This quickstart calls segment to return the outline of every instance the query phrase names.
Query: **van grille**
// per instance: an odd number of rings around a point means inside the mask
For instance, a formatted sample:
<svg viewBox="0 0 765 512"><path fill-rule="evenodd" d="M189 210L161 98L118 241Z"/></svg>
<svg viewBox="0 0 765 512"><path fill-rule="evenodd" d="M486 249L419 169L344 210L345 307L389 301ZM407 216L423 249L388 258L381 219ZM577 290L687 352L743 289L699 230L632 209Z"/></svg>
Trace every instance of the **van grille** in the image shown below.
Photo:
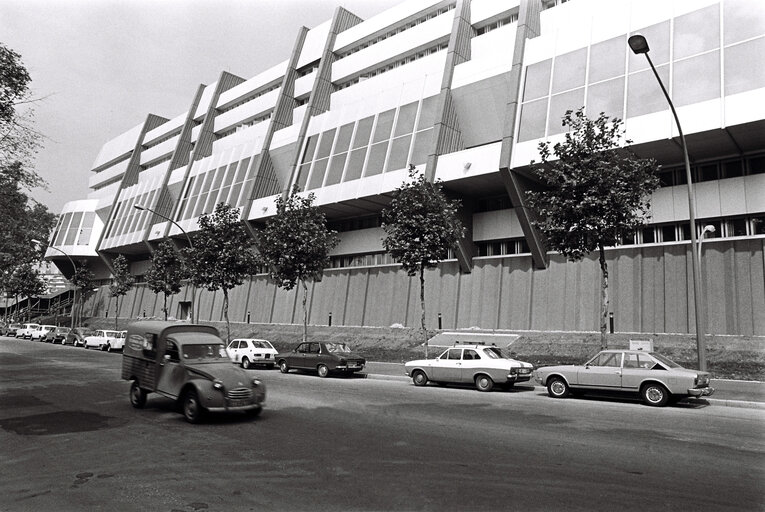
<svg viewBox="0 0 765 512"><path fill-rule="evenodd" d="M229 390L226 394L226 399L241 399L250 398L252 395L252 389L248 388L238 388Z"/></svg>

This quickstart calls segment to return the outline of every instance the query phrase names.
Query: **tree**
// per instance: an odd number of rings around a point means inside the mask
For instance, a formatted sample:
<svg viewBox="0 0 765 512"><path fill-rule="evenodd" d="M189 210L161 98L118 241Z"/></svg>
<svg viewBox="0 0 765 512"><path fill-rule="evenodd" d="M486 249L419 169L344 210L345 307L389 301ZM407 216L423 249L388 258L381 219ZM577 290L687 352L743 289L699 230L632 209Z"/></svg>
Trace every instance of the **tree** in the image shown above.
<svg viewBox="0 0 765 512"><path fill-rule="evenodd" d="M229 301L228 291L244 282L244 278L250 274L250 270L255 264L255 256L251 249L252 241L239 219L240 215L239 210L226 203L219 203L212 214L203 214L198 221L199 229L194 238L194 246L187 249L187 262L191 279L197 285L206 287L208 291L222 290L224 295L223 310L227 328L227 341L230 341L230 324L228 314Z"/></svg>
<svg viewBox="0 0 765 512"><path fill-rule="evenodd" d="M450 200L444 195L441 181L430 182L410 164L409 173L409 181L406 181L393 192L393 198L389 206L382 211L382 226L386 234L382 244L395 260L399 262L410 277L418 275L420 286L421 328L427 358L427 338L425 304L425 284L424 269L436 267L439 261L447 258L449 249L453 248L465 234L465 229L457 215L461 202L457 200Z"/></svg>
<svg viewBox="0 0 765 512"><path fill-rule="evenodd" d="M19 298L24 297L29 298L38 296L44 292L46 288L46 284L42 279L39 271L32 263L25 263L16 267L10 275L10 277L6 282L8 292L15 296L16 302L16 310L18 315ZM29 320L31 309L31 301L28 301L27 320Z"/></svg>
<svg viewBox="0 0 765 512"><path fill-rule="evenodd" d="M307 325L308 321L307 308L307 282L320 279L324 269L330 265L329 251L339 243L336 231L328 229L325 214L312 204L316 197L311 193L304 197L298 194L299 189L295 186L286 198L280 197L276 198L276 215L266 221L265 227L257 233L257 243L261 260L269 269L270 276L278 286L286 290L292 290L299 282L303 291L302 301L303 313L303 341L307 340Z"/></svg>
<svg viewBox="0 0 765 512"><path fill-rule="evenodd" d="M132 288L135 282L135 278L130 272L129 263L125 256L120 254L113 260L112 265L113 269L112 276L112 280L109 288L111 296L115 298L115 330L118 330L119 297L126 295L128 291Z"/></svg>
<svg viewBox="0 0 765 512"><path fill-rule="evenodd" d="M41 135L31 127L33 112L31 105L37 100L31 99L29 86L31 78L18 53L0 43L0 169L19 161L23 168L28 165L39 148ZM34 173L30 173L29 177L41 184L40 178ZM20 106L25 110L19 111Z"/></svg>
<svg viewBox="0 0 765 512"><path fill-rule="evenodd" d="M81 260L76 266L76 270L70 281L74 287L74 292L75 298L72 307L72 327L80 326L82 319L82 307L84 303L85 293L92 288L94 284L95 276L92 271L88 268L86 260Z"/></svg>
<svg viewBox="0 0 765 512"><path fill-rule="evenodd" d="M595 121L586 117L582 108L575 112L567 111L561 123L569 128L563 142L554 144L551 152L549 141L540 143L539 148L542 164L534 167L535 174L549 188L528 193L528 203L539 215L539 220L532 222L546 236L548 245L571 261L578 261L594 250L598 249L601 274L601 311L600 317L601 347L606 348L606 333L609 307L608 288L608 272L604 248L618 244L625 237L631 236L645 222L650 206L650 195L659 187L655 160L639 158L625 146L632 142L624 138L623 122L617 118L610 118L602 112Z"/></svg>
<svg viewBox="0 0 765 512"><path fill-rule="evenodd" d="M167 304L167 299L169 295L174 295L180 292L182 286L182 282L186 277L186 270L183 261L170 240L163 240L157 247L156 251L152 254L152 263L145 275L146 282L149 287L155 294L159 293L163 293L163 307L164 319L167 320L168 313Z"/></svg>

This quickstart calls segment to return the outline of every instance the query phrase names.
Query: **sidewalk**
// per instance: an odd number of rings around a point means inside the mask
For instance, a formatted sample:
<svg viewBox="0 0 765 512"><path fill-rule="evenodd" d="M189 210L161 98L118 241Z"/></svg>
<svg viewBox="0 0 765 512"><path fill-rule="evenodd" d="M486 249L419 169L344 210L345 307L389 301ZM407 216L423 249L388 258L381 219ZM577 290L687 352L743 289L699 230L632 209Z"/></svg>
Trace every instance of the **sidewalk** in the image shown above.
<svg viewBox="0 0 765 512"><path fill-rule="evenodd" d="M710 404L722 406L765 409L765 382L713 379L710 386L715 388L715 392L711 397L705 398ZM403 364L399 363L367 362L365 373L371 378L375 378L399 380L407 380ZM533 381L522 385L534 385Z"/></svg>

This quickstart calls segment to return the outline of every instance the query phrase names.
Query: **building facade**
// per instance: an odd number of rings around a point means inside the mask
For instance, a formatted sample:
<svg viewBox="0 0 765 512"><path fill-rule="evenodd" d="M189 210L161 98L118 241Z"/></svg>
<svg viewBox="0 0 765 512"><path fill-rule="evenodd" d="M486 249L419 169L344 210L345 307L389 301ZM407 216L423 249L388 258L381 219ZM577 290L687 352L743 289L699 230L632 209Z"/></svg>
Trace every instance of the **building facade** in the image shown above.
<svg viewBox="0 0 765 512"><path fill-rule="evenodd" d="M332 19L314 28L299 29L287 60L248 79L223 71L215 83L199 86L186 111L170 119L150 113L142 124L105 143L93 165L89 197L66 204L50 244L89 265L101 279L108 279L111 258L124 253L138 277L147 269L152 248L166 236L185 244L184 231L193 235L199 216L223 201L240 208L242 222L254 229L275 212L274 199L295 185L312 194L341 238L323 279L311 287L309 323L359 326L418 325L418 287L383 250L379 215L413 164L429 178L441 180L449 194L459 198L468 233L449 259L426 275L429 327L588 331L599 329L599 269L595 256L573 264L546 248L524 205L524 191L538 187L529 171L530 161L539 160L538 142L563 140L561 118L568 109L623 118L635 152L660 162L662 187L653 195L650 223L630 240L607 250L615 330L622 332L686 333L695 331L687 187L681 146L669 107L644 57L631 54L626 39L637 31L647 37L654 63L678 110L692 164L697 223L703 233L702 286L708 306L707 333L765 336L765 10L757 0L636 1L582 0L409 0L365 21L339 6ZM232 320L271 323L299 323L301 314L295 291L283 292L261 274L230 293ZM158 315L161 301L140 285L123 302L121 316ZM221 320L221 297L206 291L196 294L199 320ZM108 291L90 297L91 314L102 314L108 306ZM192 295L186 290L173 298L173 314L180 315ZM46 256L66 269L63 255L51 249Z"/></svg>

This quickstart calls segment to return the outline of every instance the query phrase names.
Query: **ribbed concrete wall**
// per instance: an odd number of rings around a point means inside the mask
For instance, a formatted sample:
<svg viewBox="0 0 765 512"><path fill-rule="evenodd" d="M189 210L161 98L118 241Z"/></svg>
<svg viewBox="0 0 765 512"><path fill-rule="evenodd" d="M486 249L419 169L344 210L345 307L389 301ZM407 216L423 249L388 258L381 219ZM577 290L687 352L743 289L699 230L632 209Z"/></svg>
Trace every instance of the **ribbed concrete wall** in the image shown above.
<svg viewBox="0 0 765 512"><path fill-rule="evenodd" d="M437 329L439 312L444 329L471 327L547 331L598 331L599 267L594 255L580 262L572 263L553 253L547 270L534 270L530 256L475 259L472 274L460 274L456 262L444 263L426 274L427 326ZM610 275L611 306L617 332L688 333L695 330L689 244L614 249L607 252ZM412 328L419 325L419 286L416 277L410 278L397 266L328 270L322 281L309 286L309 324L327 325L331 312L333 325L360 326L389 326L396 323ZM702 269L709 314L708 334L765 335L765 238L705 241ZM302 323L301 288L287 292L277 288L263 276L258 276L230 292L230 320L244 322L249 312L252 323ZM161 316L161 297L136 287L121 301L120 316ZM202 321L221 321L223 293L197 290L198 317ZM90 298L84 313L94 316L114 315L113 299L102 289ZM170 315L177 316L177 301L191 299L187 289L171 300Z"/></svg>

